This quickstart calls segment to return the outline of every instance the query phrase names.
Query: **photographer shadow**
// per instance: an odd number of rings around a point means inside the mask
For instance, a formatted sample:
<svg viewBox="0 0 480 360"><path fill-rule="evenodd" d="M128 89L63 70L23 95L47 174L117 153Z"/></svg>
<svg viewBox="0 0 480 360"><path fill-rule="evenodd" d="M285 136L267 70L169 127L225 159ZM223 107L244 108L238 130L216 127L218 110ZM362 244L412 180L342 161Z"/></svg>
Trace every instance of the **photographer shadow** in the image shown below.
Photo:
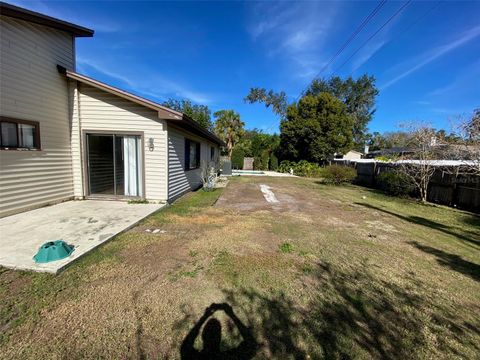
<svg viewBox="0 0 480 360"><path fill-rule="evenodd" d="M214 303L205 309L204 313L187 335L182 343L180 351L182 360L205 359L240 359L245 360L253 358L257 351L258 346L249 328L243 324L233 311L232 307L226 303L218 304ZM221 351L220 347L222 336L222 327L220 322L215 318L211 316L218 310L223 310L227 316L231 319L237 328L243 340L236 348ZM203 345L203 349L199 350L195 349L194 344L203 325L202 337Z"/></svg>

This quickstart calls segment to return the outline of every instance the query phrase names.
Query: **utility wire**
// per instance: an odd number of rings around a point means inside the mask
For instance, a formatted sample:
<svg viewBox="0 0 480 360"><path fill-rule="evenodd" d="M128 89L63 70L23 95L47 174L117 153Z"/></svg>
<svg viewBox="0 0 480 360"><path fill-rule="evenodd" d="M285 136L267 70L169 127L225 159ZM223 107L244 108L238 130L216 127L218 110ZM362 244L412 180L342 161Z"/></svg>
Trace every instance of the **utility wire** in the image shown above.
<svg viewBox="0 0 480 360"><path fill-rule="evenodd" d="M401 6L383 25L368 38L365 42L352 53L350 57L345 60L339 67L332 72L332 74L337 72L347 63L371 40L387 25L406 8L412 1L413 0L409 0Z"/></svg>
<svg viewBox="0 0 480 360"><path fill-rule="evenodd" d="M378 13L388 0L382 0L370 13L362 22L331 58L329 60L313 78L315 79L321 75L335 60L366 26L370 21ZM296 103L301 96L303 91L302 90L295 100Z"/></svg>
<svg viewBox="0 0 480 360"><path fill-rule="evenodd" d="M402 30L400 31L399 35L401 36L409 31L416 25L422 21L431 12L441 4L441 0L439 0L435 2L433 6L432 6L408 26ZM352 70L351 74L350 72L350 77L353 76L353 72L357 70L359 67L357 68ZM393 39L391 39L384 45L387 45L393 41ZM333 71L332 76L334 73Z"/></svg>
<svg viewBox="0 0 480 360"><path fill-rule="evenodd" d="M363 29L368 23L380 10L385 4L388 0L382 0L372 11L363 21L344 43L337 51L327 63L322 68L317 74L315 78L317 77L332 64L335 60L351 42Z"/></svg>

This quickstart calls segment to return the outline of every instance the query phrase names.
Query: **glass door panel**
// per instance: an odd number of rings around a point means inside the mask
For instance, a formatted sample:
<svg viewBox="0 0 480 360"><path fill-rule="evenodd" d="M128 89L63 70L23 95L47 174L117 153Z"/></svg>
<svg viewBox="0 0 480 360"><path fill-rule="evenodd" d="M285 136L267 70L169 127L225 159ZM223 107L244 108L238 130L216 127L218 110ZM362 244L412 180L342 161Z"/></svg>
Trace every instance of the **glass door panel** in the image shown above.
<svg viewBox="0 0 480 360"><path fill-rule="evenodd" d="M124 148L123 143L124 137L122 136L115 135L115 191L116 195L120 195L121 196L125 195L125 183L124 152Z"/></svg>
<svg viewBox="0 0 480 360"><path fill-rule="evenodd" d="M114 170L114 139L113 135L97 135L89 134L87 136L88 148L88 162L89 184L90 194L115 195Z"/></svg>
<svg viewBox="0 0 480 360"><path fill-rule="evenodd" d="M119 135L87 134L89 193L92 195L108 195L134 197L139 197L143 195L142 162L141 136L137 136Z"/></svg>

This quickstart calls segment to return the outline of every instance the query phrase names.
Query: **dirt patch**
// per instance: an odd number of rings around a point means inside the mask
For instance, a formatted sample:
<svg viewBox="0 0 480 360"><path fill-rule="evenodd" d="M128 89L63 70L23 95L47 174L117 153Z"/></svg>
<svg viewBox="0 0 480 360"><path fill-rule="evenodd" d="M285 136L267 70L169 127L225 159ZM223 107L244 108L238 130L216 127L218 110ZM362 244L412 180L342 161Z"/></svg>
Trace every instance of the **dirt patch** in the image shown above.
<svg viewBox="0 0 480 360"><path fill-rule="evenodd" d="M159 358L178 359L182 342L210 304L225 302L231 305L240 320L251 329L260 346L256 358L288 359L293 358L404 358L413 357L446 358L457 356L473 359L478 352L478 334L479 282L475 280L479 252L465 239L476 229L469 227L460 238L446 228L449 221L438 213L423 224L444 224L435 229L419 224L418 218L425 210L406 209L412 213L392 215L398 209L389 209L388 222L379 217L386 211L380 205L391 206L393 201L369 193L366 201L360 188L319 186L310 180L293 178L243 178L231 180L218 202L212 193L201 192L193 193L161 212L150 217L141 225L118 237L57 277L27 274L24 278L11 270L0 274L2 319L9 309L19 304L10 314L14 319L21 313L25 318L19 326L7 329L0 350L4 358ZM222 346L229 349L239 342L238 332L224 313L215 313L222 325ZM267 203L259 187L260 183L268 185L280 203ZM146 232L160 228L162 233ZM369 206L354 204L360 200ZM463 221L454 227L462 229ZM203 346L198 338L196 348Z"/></svg>

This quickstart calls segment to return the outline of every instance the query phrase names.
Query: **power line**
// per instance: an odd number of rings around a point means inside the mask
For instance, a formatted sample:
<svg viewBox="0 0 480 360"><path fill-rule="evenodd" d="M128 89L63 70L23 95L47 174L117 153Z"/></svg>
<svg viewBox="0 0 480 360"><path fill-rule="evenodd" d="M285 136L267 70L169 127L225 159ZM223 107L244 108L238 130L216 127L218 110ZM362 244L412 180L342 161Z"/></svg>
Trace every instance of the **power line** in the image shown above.
<svg viewBox="0 0 480 360"><path fill-rule="evenodd" d="M363 21L357 28L350 36L347 40L337 51L327 63L322 68L317 74L315 78L319 76L322 72L328 68L333 62L353 40L363 29L368 23L380 10L385 4L388 0L382 0L372 11Z"/></svg>
<svg viewBox="0 0 480 360"><path fill-rule="evenodd" d="M409 0L401 6L380 28L376 31L359 47L352 53L350 57L345 60L336 70L332 72L332 74L337 72L348 62L371 40L387 25L406 8L412 1L413 0Z"/></svg>
<svg viewBox="0 0 480 360"><path fill-rule="evenodd" d="M365 27L370 21L372 19L373 19L388 0L382 0L370 13L362 22L350 36L342 45L337 51L321 69L317 74L313 77L314 79L320 76L322 72L326 70L335 60L345 49L355 38ZM295 100L296 103L303 93L301 92Z"/></svg>
<svg viewBox="0 0 480 360"><path fill-rule="evenodd" d="M441 0L439 0L435 2L433 6L432 6L420 16L402 30L399 33L400 36L406 33L425 18L426 18L429 13L431 12L441 4ZM350 77L353 76L353 72L359 68L360 67L357 68L352 70L351 74L350 72ZM390 43L394 40L392 39L385 44L388 44Z"/></svg>

